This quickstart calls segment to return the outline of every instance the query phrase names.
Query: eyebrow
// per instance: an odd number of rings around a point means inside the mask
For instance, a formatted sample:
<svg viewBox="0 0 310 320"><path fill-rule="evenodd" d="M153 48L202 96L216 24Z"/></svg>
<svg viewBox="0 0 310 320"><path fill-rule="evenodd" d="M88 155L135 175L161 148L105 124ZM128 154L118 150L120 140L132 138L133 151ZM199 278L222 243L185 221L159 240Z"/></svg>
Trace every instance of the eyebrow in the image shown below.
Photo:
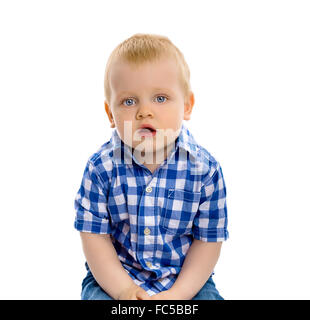
<svg viewBox="0 0 310 320"><path fill-rule="evenodd" d="M125 91L121 92L116 96L119 97L125 95L135 95L133 92Z"/></svg>
<svg viewBox="0 0 310 320"><path fill-rule="evenodd" d="M128 91L124 91L120 92L117 96L118 97L120 97L124 95L135 96L136 94L132 92ZM152 91L165 91L171 93L170 89L166 88L153 88Z"/></svg>

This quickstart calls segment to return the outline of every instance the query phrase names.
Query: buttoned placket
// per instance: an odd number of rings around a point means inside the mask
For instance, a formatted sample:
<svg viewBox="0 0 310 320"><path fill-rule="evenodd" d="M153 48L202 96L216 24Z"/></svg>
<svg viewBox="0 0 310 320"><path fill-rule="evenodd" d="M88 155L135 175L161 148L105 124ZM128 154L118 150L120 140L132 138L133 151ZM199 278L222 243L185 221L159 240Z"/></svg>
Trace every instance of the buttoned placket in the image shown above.
<svg viewBox="0 0 310 320"><path fill-rule="evenodd" d="M155 209L155 187L152 183L157 179L153 179L156 177L160 181L160 170L171 160L175 153L175 151L170 154L170 155L153 173L150 180L143 193L140 200L139 210L137 220L138 230L137 249L137 259L141 265L146 265L150 270L157 266L151 262L146 259L153 259L153 252L149 257L142 254L146 251L144 250L143 245L150 243L146 237L151 236L153 237L153 250L154 252L156 244L155 242L154 235L151 234L151 230L147 225L152 225L154 230L154 226L156 226L156 220L157 218L154 211ZM140 210L153 210L153 214L146 215ZM133 158L135 162L146 169L150 172L150 170L138 163L133 154ZM149 224L144 220L145 218L149 220ZM140 229L139 226L144 226ZM145 206L142 205L145 204ZM143 209L140 208L143 207Z"/></svg>
<svg viewBox="0 0 310 320"><path fill-rule="evenodd" d="M144 192L141 198L140 203L141 203L137 219L138 226L143 226L138 229L138 245L137 243L138 249L137 256L141 264L147 266L147 268L152 269L153 265L149 259L152 259L153 252L148 251L146 255L143 255L144 250L143 246L148 244L149 245L153 245L154 249L154 235L152 235L151 227L152 225L154 229L156 218L154 210L155 200L154 196L155 192L155 188L153 185L154 180L154 176L149 182L149 183L146 187ZM148 211L146 215L146 210Z"/></svg>

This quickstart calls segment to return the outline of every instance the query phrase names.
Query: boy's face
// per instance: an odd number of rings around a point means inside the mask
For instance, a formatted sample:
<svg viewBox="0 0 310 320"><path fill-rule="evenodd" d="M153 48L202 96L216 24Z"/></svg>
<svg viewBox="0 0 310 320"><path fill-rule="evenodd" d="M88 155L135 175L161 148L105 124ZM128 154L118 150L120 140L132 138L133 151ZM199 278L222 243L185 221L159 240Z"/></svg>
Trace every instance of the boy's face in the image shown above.
<svg viewBox="0 0 310 320"><path fill-rule="evenodd" d="M105 109L108 115L112 127L116 127L119 135L123 142L132 147L137 151L148 153L161 152L174 142L180 131L183 119L189 121L194 101L194 97L192 93L190 94L189 101L185 103L184 94L181 85L178 66L172 58L164 57L159 60L152 62L146 62L138 66L122 61L117 61L111 66L110 77L111 96L110 105L105 101ZM143 126L152 126L148 129L143 129Z"/></svg>

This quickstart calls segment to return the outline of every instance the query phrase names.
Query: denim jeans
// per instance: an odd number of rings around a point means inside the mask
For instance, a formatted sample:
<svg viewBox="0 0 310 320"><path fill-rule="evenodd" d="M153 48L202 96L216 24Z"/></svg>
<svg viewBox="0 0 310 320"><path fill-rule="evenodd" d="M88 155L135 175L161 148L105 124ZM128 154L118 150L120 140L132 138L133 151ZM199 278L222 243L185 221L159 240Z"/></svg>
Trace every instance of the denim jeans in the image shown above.
<svg viewBox="0 0 310 320"><path fill-rule="evenodd" d="M113 298L108 295L99 285L94 278L92 274L87 265L86 266L88 270L87 274L82 283L82 287L81 298L83 300L113 300ZM219 293L215 286L215 285L211 275L208 280L196 295L191 300L224 300Z"/></svg>

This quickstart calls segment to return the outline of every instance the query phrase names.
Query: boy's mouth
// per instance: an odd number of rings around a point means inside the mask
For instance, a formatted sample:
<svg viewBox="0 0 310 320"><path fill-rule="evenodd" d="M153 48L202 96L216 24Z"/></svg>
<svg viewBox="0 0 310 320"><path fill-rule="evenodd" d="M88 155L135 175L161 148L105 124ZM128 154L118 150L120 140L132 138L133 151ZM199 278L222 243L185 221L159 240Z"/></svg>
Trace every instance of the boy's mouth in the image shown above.
<svg viewBox="0 0 310 320"><path fill-rule="evenodd" d="M146 137L152 137L156 135L156 129L152 128L154 127L148 124L143 124L145 125L142 125L138 131L139 135Z"/></svg>

